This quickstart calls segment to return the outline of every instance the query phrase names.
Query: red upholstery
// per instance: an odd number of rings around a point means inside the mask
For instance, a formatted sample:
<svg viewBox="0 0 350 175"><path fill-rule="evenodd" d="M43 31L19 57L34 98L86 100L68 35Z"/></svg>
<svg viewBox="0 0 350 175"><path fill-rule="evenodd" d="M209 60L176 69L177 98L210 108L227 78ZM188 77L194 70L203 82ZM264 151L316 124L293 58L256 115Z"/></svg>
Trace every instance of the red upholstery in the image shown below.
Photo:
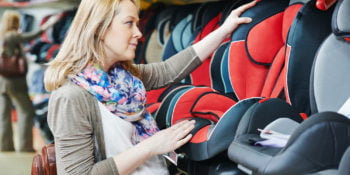
<svg viewBox="0 0 350 175"><path fill-rule="evenodd" d="M175 124L177 121L187 117L191 117L192 116L190 112L193 104L196 100L196 98L200 96L200 94L202 94L206 92L211 92L216 91L208 87L197 87L199 88L194 88L188 91L182 95L176 103L173 110L173 116L171 120L171 124ZM181 105L176 105L179 104Z"/></svg>
<svg viewBox="0 0 350 175"><path fill-rule="evenodd" d="M153 103L148 106L147 108L148 112L150 112L152 114L156 112L157 110L157 108L158 110L161 104L161 102L156 102L158 103Z"/></svg>
<svg viewBox="0 0 350 175"><path fill-rule="evenodd" d="M149 91L146 92L147 98L146 104L150 104L159 102L158 100L160 95L167 89L165 88L160 88L162 89L157 89Z"/></svg>
<svg viewBox="0 0 350 175"><path fill-rule="evenodd" d="M316 7L321 10L325 11L330 8L333 4L337 2L337 0L317 0L316 3Z"/></svg>
<svg viewBox="0 0 350 175"><path fill-rule="evenodd" d="M269 74L268 74L264 83L264 84L261 95L259 96L264 97L271 97L272 95L272 93L276 87L275 86L279 78L284 65L284 55L285 51L284 47L282 47L277 54L275 59L269 70Z"/></svg>
<svg viewBox="0 0 350 175"><path fill-rule="evenodd" d="M270 64L273 60L274 57L280 48L283 46L282 35L281 36L282 31L283 13L279 13L266 19L252 28L247 38L247 51L253 60L259 63L263 63Z"/></svg>
<svg viewBox="0 0 350 175"><path fill-rule="evenodd" d="M48 61L49 61L53 59L52 56L53 58L53 53L59 49L60 49L61 44L60 46L60 44L55 44L51 46L47 52L46 59Z"/></svg>
<svg viewBox="0 0 350 175"><path fill-rule="evenodd" d="M194 85L202 85L211 86L210 76L209 69L211 59L210 59L212 55L210 55L210 58L205 60L205 61L190 74L191 79L191 83ZM221 13L220 13L210 21L196 37L193 43L197 43L211 32L219 27L219 21L222 15Z"/></svg>
<svg viewBox="0 0 350 175"><path fill-rule="evenodd" d="M210 126L206 126L197 131L196 134L191 138L190 142L193 143L201 143L207 141L208 137L207 137L209 130Z"/></svg>
<svg viewBox="0 0 350 175"><path fill-rule="evenodd" d="M263 86L269 67L262 64L269 64L273 61L274 57L283 45L282 39L282 21L283 13L279 13L271 17L256 25L249 33L247 38L247 42L243 41L239 41L231 42L229 53L229 74L231 83L234 90L238 99L247 99L245 98L260 96ZM269 44L267 46L267 40Z"/></svg>
<svg viewBox="0 0 350 175"><path fill-rule="evenodd" d="M286 57L289 53L285 46L289 29L297 13L303 5L301 4L296 4L288 7L283 13L279 13L265 20L256 26L250 31L246 42L242 41L232 42L230 48L229 72L232 85L238 98L242 99L259 96L264 97L278 97L283 92L285 79L285 73L284 66ZM245 44L247 48L247 52L245 49Z"/></svg>
<svg viewBox="0 0 350 175"><path fill-rule="evenodd" d="M216 123L229 108L235 104L236 104L236 102L230 98L217 93L209 92L211 93L206 93L199 97L195 102L192 107L191 112L194 116L203 118L208 119L215 122Z"/></svg>

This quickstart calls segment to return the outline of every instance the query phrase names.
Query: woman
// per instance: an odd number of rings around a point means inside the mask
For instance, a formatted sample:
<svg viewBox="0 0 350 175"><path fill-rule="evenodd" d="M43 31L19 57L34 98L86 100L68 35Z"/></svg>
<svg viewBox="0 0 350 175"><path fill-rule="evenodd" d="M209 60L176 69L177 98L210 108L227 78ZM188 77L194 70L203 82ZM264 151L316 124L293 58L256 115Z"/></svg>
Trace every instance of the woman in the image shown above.
<svg viewBox="0 0 350 175"><path fill-rule="evenodd" d="M237 17L244 11L255 4L255 2L245 5L232 12L224 24L201 41L181 52L164 62L145 65L134 65L130 63L134 57L138 40L142 35L138 28L138 8L136 0L82 0L80 6L68 32L65 40L56 58L51 63L45 74L45 85L47 90L53 91L49 103L48 122L55 138L56 157L58 174L168 174L163 158L159 155L171 152L189 141L191 137L189 133L194 127L194 121L183 121L169 128L158 132L155 122L145 108L145 90L159 88L181 80L194 69L217 48L222 41L241 23L249 23L252 19Z"/></svg>
<svg viewBox="0 0 350 175"><path fill-rule="evenodd" d="M11 121L11 107L14 106L18 115L18 151L23 152L33 152L32 130L34 114L34 108L28 94L25 74L23 77L10 78L0 75L0 151L15 151L14 146ZM49 19L46 23L41 26L39 30L33 33L19 33L20 25L20 15L18 12L11 10L6 10L3 14L0 25L0 41L1 45L0 47L1 55L8 57L15 56L24 55L22 48L22 44L28 42L37 37L50 27L56 22L58 21L59 17L55 15Z"/></svg>

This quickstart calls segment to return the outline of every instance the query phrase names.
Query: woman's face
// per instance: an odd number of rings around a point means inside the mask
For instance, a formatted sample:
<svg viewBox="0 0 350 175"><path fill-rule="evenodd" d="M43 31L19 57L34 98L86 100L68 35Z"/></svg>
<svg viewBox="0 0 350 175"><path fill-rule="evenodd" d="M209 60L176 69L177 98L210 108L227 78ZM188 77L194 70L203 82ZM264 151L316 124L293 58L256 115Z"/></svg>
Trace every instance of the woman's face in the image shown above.
<svg viewBox="0 0 350 175"><path fill-rule="evenodd" d="M142 35L138 27L139 18L138 15L138 10L136 6L129 0L122 0L119 6L119 12L114 18L111 25L104 38L104 45L107 56L104 67L108 69L114 64L119 61L123 61L134 60L136 47L138 43L138 39L142 37Z"/></svg>

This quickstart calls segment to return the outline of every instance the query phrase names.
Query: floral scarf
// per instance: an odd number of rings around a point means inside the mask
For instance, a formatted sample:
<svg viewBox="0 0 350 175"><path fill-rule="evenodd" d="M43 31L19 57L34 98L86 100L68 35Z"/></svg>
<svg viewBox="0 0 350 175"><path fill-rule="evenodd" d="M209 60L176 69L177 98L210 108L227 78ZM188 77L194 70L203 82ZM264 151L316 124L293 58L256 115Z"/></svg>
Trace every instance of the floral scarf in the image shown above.
<svg viewBox="0 0 350 175"><path fill-rule="evenodd" d="M154 134L159 130L154 119L145 107L146 99L146 91L141 80L127 71L120 65L118 65L106 72L97 64L90 64L79 73L74 76L69 77L74 83L80 86L96 97L99 101L105 105L110 112L123 119L132 123L136 128L135 132L131 140L134 145Z"/></svg>

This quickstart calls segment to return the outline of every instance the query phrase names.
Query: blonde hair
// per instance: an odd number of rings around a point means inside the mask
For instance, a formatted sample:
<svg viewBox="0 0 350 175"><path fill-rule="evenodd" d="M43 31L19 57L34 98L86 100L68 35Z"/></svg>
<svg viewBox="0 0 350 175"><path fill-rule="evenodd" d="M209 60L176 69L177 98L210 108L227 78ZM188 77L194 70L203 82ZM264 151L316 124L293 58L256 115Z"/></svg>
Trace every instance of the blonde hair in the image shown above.
<svg viewBox="0 0 350 175"><path fill-rule="evenodd" d="M3 39L7 33L13 32L17 32L20 26L20 13L16 12L18 11L10 10L6 10L3 14L1 19L0 26L0 39Z"/></svg>
<svg viewBox="0 0 350 175"><path fill-rule="evenodd" d="M90 62L102 65L103 61L106 57L105 51L103 47L102 40L111 24L114 17L118 12L118 6L122 0L82 0L74 19L69 29L59 52L54 60L50 62L44 78L45 87L48 91L52 91L60 87L66 80L68 75L76 74L82 70ZM138 71L131 61L120 62L129 72L136 76L140 75ZM131 0L138 8L139 4L137 0Z"/></svg>

